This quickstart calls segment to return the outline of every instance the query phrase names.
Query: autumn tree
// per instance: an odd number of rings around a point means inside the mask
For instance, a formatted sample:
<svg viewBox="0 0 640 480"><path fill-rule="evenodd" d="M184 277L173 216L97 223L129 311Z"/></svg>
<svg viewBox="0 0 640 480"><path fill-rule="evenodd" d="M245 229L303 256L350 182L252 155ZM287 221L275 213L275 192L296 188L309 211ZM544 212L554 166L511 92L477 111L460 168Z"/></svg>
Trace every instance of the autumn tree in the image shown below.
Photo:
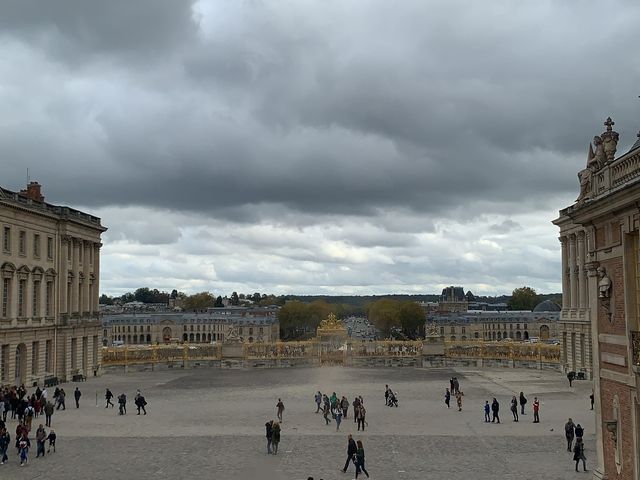
<svg viewBox="0 0 640 480"><path fill-rule="evenodd" d="M209 307L213 307L215 303L215 297L209 292L201 292L196 294L188 296L183 300L183 308L187 310L200 310L205 309Z"/></svg>

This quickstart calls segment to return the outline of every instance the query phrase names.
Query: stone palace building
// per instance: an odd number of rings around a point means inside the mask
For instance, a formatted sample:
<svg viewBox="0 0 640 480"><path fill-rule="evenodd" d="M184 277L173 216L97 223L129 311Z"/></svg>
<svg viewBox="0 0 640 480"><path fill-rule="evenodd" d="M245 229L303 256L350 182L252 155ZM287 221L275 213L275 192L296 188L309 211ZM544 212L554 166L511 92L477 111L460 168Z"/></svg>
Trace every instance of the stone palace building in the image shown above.
<svg viewBox="0 0 640 480"><path fill-rule="evenodd" d="M99 218L68 207L45 203L39 183L30 182L25 190L14 192L0 187L0 270L2 295L0 303L0 384L42 384L45 379L56 376L60 381L69 380L75 375L92 375L100 366L100 325L98 315L101 234L106 231Z"/></svg>
<svg viewBox="0 0 640 480"><path fill-rule="evenodd" d="M640 476L640 400L638 394L640 358L640 137L630 149L616 158L619 134L613 130L614 122L608 117L603 133L594 137L589 146L585 168L579 172L580 194L574 204L562 210L554 222L560 229L560 240L562 247L562 272L563 304L560 321L566 360L570 368L582 363L594 377L597 445L594 478L637 480Z"/></svg>

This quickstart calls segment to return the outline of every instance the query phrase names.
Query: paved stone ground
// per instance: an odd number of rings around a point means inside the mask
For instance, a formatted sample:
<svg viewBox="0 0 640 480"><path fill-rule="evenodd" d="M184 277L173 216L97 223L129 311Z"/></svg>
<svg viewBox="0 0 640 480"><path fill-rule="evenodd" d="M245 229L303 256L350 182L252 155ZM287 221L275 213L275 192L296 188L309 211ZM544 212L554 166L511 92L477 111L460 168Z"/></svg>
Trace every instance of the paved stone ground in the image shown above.
<svg viewBox="0 0 640 480"><path fill-rule="evenodd" d="M593 413L589 409L590 382L575 382L572 389L560 374L530 370L400 369L360 369L324 367L299 369L245 370L202 369L138 373L125 375L108 374L85 383L64 385L70 400L67 410L54 413L53 426L59 437L58 452L41 460L31 456L28 466L19 469L16 453L12 453L9 464L0 467L0 479L111 479L212 478L218 480L306 480L309 475L327 480L354 478L353 465L347 475L338 470L345 462L347 432L364 442L368 471L373 479L428 479L469 480L561 479L588 476L577 472L565 447L563 425L569 415L584 426L588 467L593 467L594 452ZM313 393L318 390L346 395L351 400L356 393L364 396L369 425L365 433L356 433L350 413L338 433L334 424L325 427L321 414L314 414ZM275 416L275 405L279 396L286 405L279 455L265 455L264 423ZM444 407L443 391L452 375L457 375L465 394L463 412ZM125 391L129 399L129 415L117 416L117 409L104 409L104 388L108 385L116 396ZM526 415L517 424L512 421L508 406L511 395L523 390L529 401ZM495 395L501 403L502 424L484 424L482 406ZM139 387L148 400L148 416L136 416L132 398ZM400 408L384 407L384 383L398 392ZM531 404L536 394L541 401L541 424L532 424ZM83 394L80 409L74 407L71 392L78 384ZM15 422L8 424L14 432Z"/></svg>

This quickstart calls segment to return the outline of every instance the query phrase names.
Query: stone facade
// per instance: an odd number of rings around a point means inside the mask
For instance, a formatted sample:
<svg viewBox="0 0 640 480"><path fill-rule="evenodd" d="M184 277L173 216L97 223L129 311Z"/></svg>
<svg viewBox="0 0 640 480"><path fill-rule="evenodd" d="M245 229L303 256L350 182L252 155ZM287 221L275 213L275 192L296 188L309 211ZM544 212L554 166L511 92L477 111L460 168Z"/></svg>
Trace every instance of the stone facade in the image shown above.
<svg viewBox="0 0 640 480"><path fill-rule="evenodd" d="M553 222L560 227L560 238L562 246L562 265L563 307L561 321L567 340L563 340L563 349L570 365L581 352L573 343L574 334L588 336L589 340L584 345L589 370L594 375L597 445L595 478L620 479L638 479L640 474L639 436L640 406L637 387L639 362L640 338L640 213L638 207L640 200L640 140L625 154L615 158L619 135L612 128L613 122L607 118L605 132L594 139L588 150L587 167L579 173L581 193L575 204L560 211L560 217Z"/></svg>
<svg viewBox="0 0 640 480"><path fill-rule="evenodd" d="M100 368L100 353L98 309L101 235L105 230L98 218L70 208L45 203L38 183L31 182L25 191L15 192L0 188L0 233L2 243L0 253L1 296L0 301L0 384L33 384L51 376L65 381L76 374L89 375Z"/></svg>
<svg viewBox="0 0 640 480"><path fill-rule="evenodd" d="M122 344L129 345L140 345L158 343L201 343L224 342L230 327L235 328L241 341L252 342L274 342L279 340L279 324L277 320L277 308L226 307L222 308L212 308L205 311L193 312L153 312L110 314L103 315L102 345L106 346Z"/></svg>

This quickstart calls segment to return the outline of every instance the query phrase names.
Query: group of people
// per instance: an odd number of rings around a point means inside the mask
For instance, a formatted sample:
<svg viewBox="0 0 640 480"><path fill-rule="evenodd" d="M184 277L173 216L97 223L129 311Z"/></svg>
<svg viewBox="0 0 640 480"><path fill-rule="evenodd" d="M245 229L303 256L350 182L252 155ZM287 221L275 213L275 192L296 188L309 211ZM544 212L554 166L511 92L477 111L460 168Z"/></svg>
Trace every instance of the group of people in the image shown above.
<svg viewBox="0 0 640 480"><path fill-rule="evenodd" d="M54 403L60 408L60 397L64 407L64 389L56 388L53 397L53 403L48 398L47 388L42 389L38 386L30 396L25 385L8 387L0 388L0 465L7 463L9 458L8 451L11 445L11 437L7 423L8 414L11 413L10 420L18 420L15 432L15 447L20 460L20 466L26 465L28 460L28 453L31 446L31 441L29 437L32 427L34 418L44 414L46 427L51 427L51 418L54 412ZM35 433L37 452L36 458L45 456L45 442L49 441L48 453L55 450L57 435L52 428L47 435L44 425L40 423ZM76 387L76 406L79 407L79 391Z"/></svg>
<svg viewBox="0 0 640 480"><path fill-rule="evenodd" d="M499 415L500 407L498 400L494 397L491 403L491 405L487 399L484 406L484 419L485 423L500 423L500 419ZM520 406L520 415L525 415L525 404L528 402L523 392L520 392L519 397L513 395L510 402L510 410L512 414L514 422L519 422L518 406ZM539 417L540 403L537 397L535 397L532 405L534 418L533 423L540 423Z"/></svg>
<svg viewBox="0 0 640 480"><path fill-rule="evenodd" d="M141 410L146 416L146 407L147 403L145 398L142 394L140 390L138 389L134 398L134 403L137 408L137 415L141 415ZM126 412L127 397L125 393L121 393L117 398L119 406L119 415L126 415L127 411ZM114 407L114 404L110 401L114 396L110 389L106 388L105 396L106 402L105 408L108 408L109 406Z"/></svg>
<svg viewBox="0 0 640 480"><path fill-rule="evenodd" d="M586 473L586 457L584 451L584 445L583 441L584 431L583 427L579 424L575 424L570 417L565 425L565 435L567 442L567 452L573 452L573 459L575 462L575 471L578 471L579 462L582 461L583 469ZM575 437L575 446L572 447L574 439Z"/></svg>
<svg viewBox="0 0 640 480"><path fill-rule="evenodd" d="M322 412L325 421L325 425L329 425L333 419L336 423L336 431L339 431L342 420L347 418L350 403L346 396L343 396L339 399L335 391L330 397L318 391L314 397L317 408L315 413ZM366 410L362 396L356 396L351 404L353 407L353 415L354 423L357 423L358 430L365 431L366 419Z"/></svg>
<svg viewBox="0 0 640 480"><path fill-rule="evenodd" d="M365 474L368 479L369 475L365 467L365 456L363 444L361 440L355 441L350 433L348 437L347 454L347 458L344 466L341 472L346 473L351 463L353 463L355 467L355 476L357 479L361 472Z"/></svg>
<svg viewBox="0 0 640 480"><path fill-rule="evenodd" d="M265 425L266 429L267 449L267 454L272 454L277 455L279 442L280 442L281 427L279 422L273 420L269 420Z"/></svg>

